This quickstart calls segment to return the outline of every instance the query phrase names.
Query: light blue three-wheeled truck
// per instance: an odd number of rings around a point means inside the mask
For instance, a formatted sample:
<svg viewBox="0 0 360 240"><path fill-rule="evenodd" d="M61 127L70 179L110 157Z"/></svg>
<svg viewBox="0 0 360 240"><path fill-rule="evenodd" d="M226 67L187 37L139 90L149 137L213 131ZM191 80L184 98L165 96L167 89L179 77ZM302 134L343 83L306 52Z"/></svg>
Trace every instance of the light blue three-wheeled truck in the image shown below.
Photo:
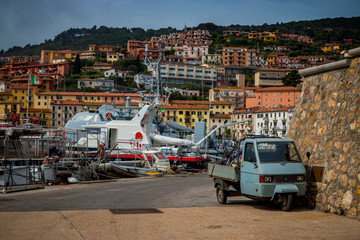
<svg viewBox="0 0 360 240"><path fill-rule="evenodd" d="M236 154L232 154L233 158L229 157L228 159L221 162L208 163L208 175L213 178L215 184L217 201L221 204L225 204L228 196L245 196L252 199L259 200L268 200L280 205L283 210L290 210L296 197L305 196L306 184L306 171L302 162L295 144L292 139L284 138L254 137L249 137L239 141L238 146L235 150Z"/></svg>

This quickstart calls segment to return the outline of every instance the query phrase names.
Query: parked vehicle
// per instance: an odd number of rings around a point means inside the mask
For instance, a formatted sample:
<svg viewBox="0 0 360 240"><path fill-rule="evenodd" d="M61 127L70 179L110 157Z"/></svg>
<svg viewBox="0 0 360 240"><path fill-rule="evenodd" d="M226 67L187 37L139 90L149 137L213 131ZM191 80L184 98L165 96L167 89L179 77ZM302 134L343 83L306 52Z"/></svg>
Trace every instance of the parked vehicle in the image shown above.
<svg viewBox="0 0 360 240"><path fill-rule="evenodd" d="M241 140L238 149L238 154L233 161L227 161L226 166L219 163L208 163L208 175L214 179L217 199L220 204L225 204L228 196L245 196L252 199L272 201L277 204L281 204L282 210L290 210L296 197L305 196L306 184L306 171L293 140L285 138L262 138L253 137Z"/></svg>

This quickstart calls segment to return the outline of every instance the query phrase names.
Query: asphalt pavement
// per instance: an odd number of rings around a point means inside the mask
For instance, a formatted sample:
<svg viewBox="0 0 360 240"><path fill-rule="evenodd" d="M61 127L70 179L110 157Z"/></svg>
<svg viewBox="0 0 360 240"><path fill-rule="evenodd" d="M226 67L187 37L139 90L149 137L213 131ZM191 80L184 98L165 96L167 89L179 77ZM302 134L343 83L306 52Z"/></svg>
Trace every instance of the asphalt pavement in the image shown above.
<svg viewBox="0 0 360 240"><path fill-rule="evenodd" d="M122 179L112 182L58 186L49 186L44 189L4 194L0 194L0 239L360 239L360 221L346 217L325 213L299 206L289 212L285 212L273 205L256 202L243 197L229 198L229 204L221 205L217 203L212 180L205 174L192 174L161 177Z"/></svg>

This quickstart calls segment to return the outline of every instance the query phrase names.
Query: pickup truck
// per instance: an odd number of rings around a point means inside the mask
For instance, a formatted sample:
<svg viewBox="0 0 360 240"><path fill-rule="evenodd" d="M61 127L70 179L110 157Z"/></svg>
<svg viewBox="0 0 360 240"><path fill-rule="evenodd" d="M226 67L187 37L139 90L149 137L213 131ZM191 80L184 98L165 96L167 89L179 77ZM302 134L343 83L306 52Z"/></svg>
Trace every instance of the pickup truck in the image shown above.
<svg viewBox="0 0 360 240"><path fill-rule="evenodd" d="M213 178L215 184L217 201L221 204L225 204L228 196L245 196L252 199L259 200L268 200L280 205L283 210L288 210L292 209L294 198L305 195L306 185L306 171L293 140L286 138L252 137L240 140L236 152L233 157L222 162L216 162L208 163L208 175Z"/></svg>

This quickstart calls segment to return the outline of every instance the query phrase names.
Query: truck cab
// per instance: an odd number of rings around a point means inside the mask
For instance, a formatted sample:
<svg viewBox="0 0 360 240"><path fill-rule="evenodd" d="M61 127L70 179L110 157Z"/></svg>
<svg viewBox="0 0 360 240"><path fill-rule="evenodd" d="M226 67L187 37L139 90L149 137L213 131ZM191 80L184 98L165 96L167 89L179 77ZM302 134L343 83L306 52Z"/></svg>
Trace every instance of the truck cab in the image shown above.
<svg viewBox="0 0 360 240"><path fill-rule="evenodd" d="M209 176L214 178L215 186L217 190L217 198L220 203L226 203L226 196L242 195L253 199L273 201L280 204L283 210L289 210L292 206L294 198L305 195L306 185L306 171L294 142L292 139L284 138L262 138L247 138L240 141L238 151L238 157L225 161L225 164L217 163L209 163L208 168Z"/></svg>

